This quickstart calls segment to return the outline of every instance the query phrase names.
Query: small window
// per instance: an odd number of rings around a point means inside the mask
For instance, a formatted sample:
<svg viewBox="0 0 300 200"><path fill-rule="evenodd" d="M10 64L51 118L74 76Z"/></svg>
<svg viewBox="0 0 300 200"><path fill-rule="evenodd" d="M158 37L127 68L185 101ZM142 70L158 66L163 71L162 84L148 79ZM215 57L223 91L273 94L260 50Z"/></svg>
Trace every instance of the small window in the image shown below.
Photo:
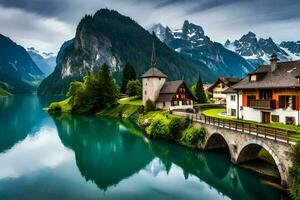
<svg viewBox="0 0 300 200"><path fill-rule="evenodd" d="M248 95L250 96L247 96L247 106L250 106L251 101L256 100L256 96L252 95Z"/></svg>
<svg viewBox="0 0 300 200"><path fill-rule="evenodd" d="M231 113L230 111L231 116L236 116L236 109L231 109Z"/></svg>
<svg viewBox="0 0 300 200"><path fill-rule="evenodd" d="M296 96L286 96L280 95L279 98L279 108L285 109L290 108L294 110L296 109Z"/></svg>
<svg viewBox="0 0 300 200"><path fill-rule="evenodd" d="M295 117L286 117L286 124L291 125L295 125Z"/></svg>
<svg viewBox="0 0 300 200"><path fill-rule="evenodd" d="M257 81L257 75L251 75L250 77L250 81Z"/></svg>
<svg viewBox="0 0 300 200"><path fill-rule="evenodd" d="M236 96L235 95L231 95L230 97L231 101L235 102L236 100Z"/></svg>
<svg viewBox="0 0 300 200"><path fill-rule="evenodd" d="M163 101L163 107L165 107L165 101Z"/></svg>
<svg viewBox="0 0 300 200"><path fill-rule="evenodd" d="M271 118L272 122L279 122L279 115L271 115Z"/></svg>
<svg viewBox="0 0 300 200"><path fill-rule="evenodd" d="M144 94L147 95L147 91L145 90Z"/></svg>
<svg viewBox="0 0 300 200"><path fill-rule="evenodd" d="M177 93L176 98L179 98L179 95Z"/></svg>
<svg viewBox="0 0 300 200"><path fill-rule="evenodd" d="M185 99L185 95L183 93L181 96L182 99Z"/></svg>
<svg viewBox="0 0 300 200"><path fill-rule="evenodd" d="M176 106L178 105L178 101L173 101L173 105Z"/></svg>

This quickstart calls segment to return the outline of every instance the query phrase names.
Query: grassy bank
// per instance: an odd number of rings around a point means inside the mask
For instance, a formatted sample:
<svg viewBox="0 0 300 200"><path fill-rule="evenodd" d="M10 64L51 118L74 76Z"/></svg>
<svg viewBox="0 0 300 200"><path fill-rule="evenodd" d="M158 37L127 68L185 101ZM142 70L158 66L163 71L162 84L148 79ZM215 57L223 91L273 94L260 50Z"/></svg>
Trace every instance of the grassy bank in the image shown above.
<svg viewBox="0 0 300 200"><path fill-rule="evenodd" d="M140 115L137 122L140 127L144 129L148 137L162 139L176 142L182 145L187 146L191 148L202 148L202 146L205 141L206 137L206 133L204 128L195 127L189 119L174 115L170 114L169 111L155 111L146 113Z"/></svg>

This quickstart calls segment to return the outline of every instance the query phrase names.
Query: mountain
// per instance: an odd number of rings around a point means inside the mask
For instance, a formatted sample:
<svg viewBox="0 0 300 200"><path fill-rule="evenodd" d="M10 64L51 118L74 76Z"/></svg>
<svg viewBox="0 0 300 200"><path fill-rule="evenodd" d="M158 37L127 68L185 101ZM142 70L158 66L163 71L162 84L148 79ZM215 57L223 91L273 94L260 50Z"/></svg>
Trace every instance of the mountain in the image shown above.
<svg viewBox="0 0 300 200"><path fill-rule="evenodd" d="M292 57L287 51L276 44L270 37L266 39L260 38L259 37L259 40L253 32L248 32L248 33L242 36L239 40L235 40L234 42L229 42L231 41L227 40L224 46L229 49L237 53L250 62L254 66L258 67L256 66L263 64L268 64L272 53L276 53L278 57L281 61L285 61L293 59L292 58ZM285 43L282 44L285 45Z"/></svg>
<svg viewBox="0 0 300 200"><path fill-rule="evenodd" d="M280 43L279 47L284 50L284 51L288 53L292 60L300 60L300 41L295 42L291 41L284 41Z"/></svg>
<svg viewBox="0 0 300 200"><path fill-rule="evenodd" d="M53 72L56 65L56 56L52 53L48 53L42 52L42 53L35 49L36 48L30 47L32 48L28 48L27 51L31 57L32 59L36 64L42 71L45 75L48 75Z"/></svg>
<svg viewBox="0 0 300 200"><path fill-rule="evenodd" d="M205 35L205 33L202 27L194 24L186 20L183 25L180 29L171 30L168 26L164 27L160 24L155 25L149 29L150 32L154 32L160 40L167 44L171 48L178 52L195 60L200 61L204 63L215 73L219 76L227 76L234 75L232 76L242 77L250 71L254 70L254 67L251 65L243 58L237 54L223 47L223 45L219 43L211 41L209 37Z"/></svg>
<svg viewBox="0 0 300 200"><path fill-rule="evenodd" d="M25 49L21 46L17 44L7 37L1 34L0 35L0 76L1 88L11 93L30 93L34 91L37 85L42 78L44 78L44 74L33 61L30 56Z"/></svg>
<svg viewBox="0 0 300 200"><path fill-rule="evenodd" d="M212 81L216 78L215 74L211 72L205 64L199 61L193 60L174 51L169 48L157 38L151 34L130 18L122 15L116 11L105 9L101 9L92 16L87 15L82 19L77 27L75 38L64 48L63 52L59 53L59 62L53 73L40 84L38 91L39 95L58 95L65 94L71 81L80 80L90 71L95 71L105 63L109 65L112 72L117 81L120 83L121 72L126 63L129 62L134 66L137 75L144 73L149 67L153 41L154 41L157 53L158 67L161 71L169 76L169 80L181 79L185 79L188 84L193 84L200 72L203 77L204 81Z"/></svg>

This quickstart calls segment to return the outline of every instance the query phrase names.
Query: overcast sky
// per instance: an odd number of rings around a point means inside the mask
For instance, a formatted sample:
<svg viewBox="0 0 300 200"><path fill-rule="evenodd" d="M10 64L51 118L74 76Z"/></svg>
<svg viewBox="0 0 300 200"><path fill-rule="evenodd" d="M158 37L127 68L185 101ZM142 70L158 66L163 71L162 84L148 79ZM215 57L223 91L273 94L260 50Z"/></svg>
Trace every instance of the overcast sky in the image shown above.
<svg viewBox="0 0 300 200"><path fill-rule="evenodd" d="M232 40L237 39L249 31L253 31L259 37L271 37L277 42L285 40L300 40L300 0L0 0L0 32L25 47L34 47L42 51L50 52L57 52L63 41L73 38L75 34L76 27L80 19L86 14L92 14L100 8L105 8L114 9L125 15L129 16L146 28L150 27L153 24L159 22L172 28L180 28L185 19L202 26L209 37L214 41L224 43L227 38Z"/></svg>

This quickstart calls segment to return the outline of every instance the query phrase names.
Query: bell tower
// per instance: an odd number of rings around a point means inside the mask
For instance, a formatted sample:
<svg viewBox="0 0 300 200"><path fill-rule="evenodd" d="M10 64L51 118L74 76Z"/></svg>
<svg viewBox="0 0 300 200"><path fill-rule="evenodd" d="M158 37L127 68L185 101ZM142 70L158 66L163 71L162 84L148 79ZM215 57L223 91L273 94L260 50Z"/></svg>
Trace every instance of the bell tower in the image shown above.
<svg viewBox="0 0 300 200"><path fill-rule="evenodd" d="M143 92L142 97L143 95L143 105L145 106L147 100L151 100L154 104L155 103L159 95L160 91L166 80L167 76L161 72L161 71L156 68L157 62L156 54L155 49L154 40L153 42L152 53L151 60L150 69L141 76L142 80Z"/></svg>

